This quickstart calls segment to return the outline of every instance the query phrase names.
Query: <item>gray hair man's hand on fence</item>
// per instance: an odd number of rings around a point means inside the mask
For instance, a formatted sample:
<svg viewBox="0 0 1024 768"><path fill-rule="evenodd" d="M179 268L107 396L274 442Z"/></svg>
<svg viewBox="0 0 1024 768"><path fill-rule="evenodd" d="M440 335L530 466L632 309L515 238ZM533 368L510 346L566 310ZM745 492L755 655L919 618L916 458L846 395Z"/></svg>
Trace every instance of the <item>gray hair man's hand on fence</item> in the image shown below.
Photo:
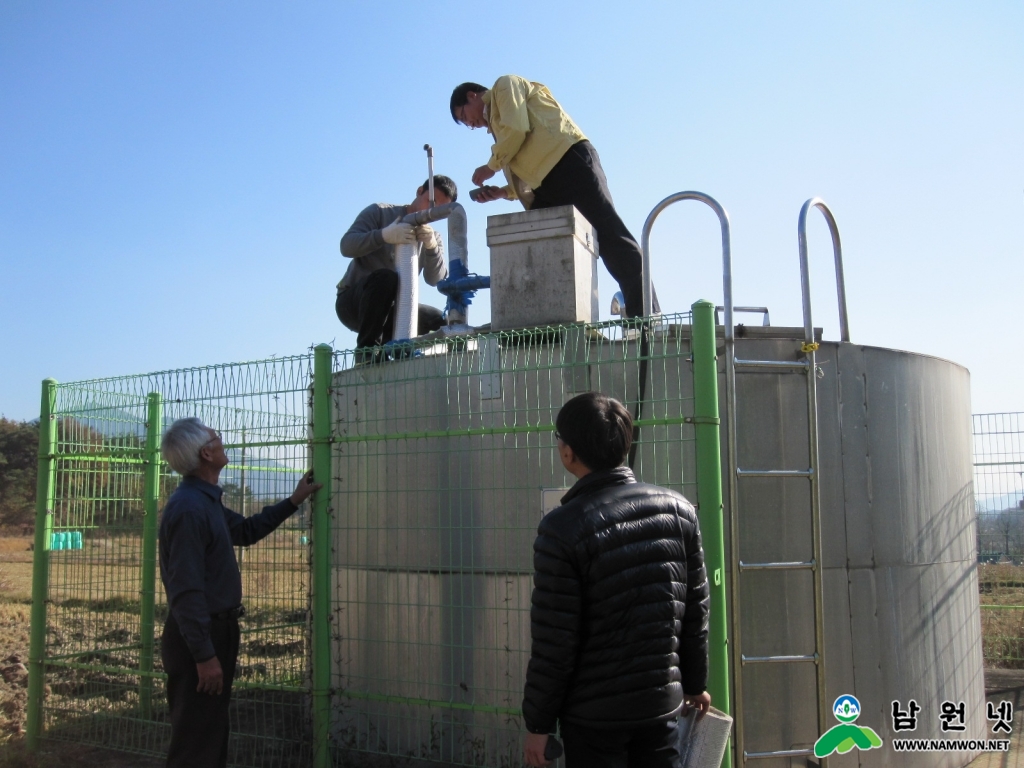
<svg viewBox="0 0 1024 768"><path fill-rule="evenodd" d="M303 475L290 498L291 502L297 507L311 495L322 488L323 484L314 483L314 472L311 470Z"/></svg>

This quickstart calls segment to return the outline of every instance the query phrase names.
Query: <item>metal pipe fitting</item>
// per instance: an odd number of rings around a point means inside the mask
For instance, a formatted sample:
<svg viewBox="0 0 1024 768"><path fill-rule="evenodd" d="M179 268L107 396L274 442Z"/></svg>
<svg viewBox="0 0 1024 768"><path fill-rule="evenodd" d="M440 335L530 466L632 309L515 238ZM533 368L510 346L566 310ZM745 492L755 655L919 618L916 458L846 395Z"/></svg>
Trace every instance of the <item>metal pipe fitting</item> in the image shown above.
<svg viewBox="0 0 1024 768"><path fill-rule="evenodd" d="M433 222L446 218L451 215L452 211L457 207L461 209L461 205L457 203L450 203L438 206L424 210L407 214L401 221L412 224L416 226Z"/></svg>
<svg viewBox="0 0 1024 768"><path fill-rule="evenodd" d="M452 209L447 221L448 229L448 251L449 277L454 277L468 272L468 224L466 210L459 203L451 203ZM468 302L463 302L458 298L449 296L446 307L447 326L463 325L468 323Z"/></svg>
<svg viewBox="0 0 1024 768"><path fill-rule="evenodd" d="M432 209L435 205L434 176L433 165L433 151L431 145L425 143L423 149L427 152L428 166L428 194L429 204Z"/></svg>

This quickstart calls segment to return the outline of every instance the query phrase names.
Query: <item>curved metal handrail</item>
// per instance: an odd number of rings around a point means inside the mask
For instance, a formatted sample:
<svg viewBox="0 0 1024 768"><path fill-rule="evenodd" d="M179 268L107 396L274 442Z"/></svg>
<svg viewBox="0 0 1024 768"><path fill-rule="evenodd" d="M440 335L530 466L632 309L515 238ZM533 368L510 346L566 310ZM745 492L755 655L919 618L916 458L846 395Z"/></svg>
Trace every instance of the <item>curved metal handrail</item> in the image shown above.
<svg viewBox="0 0 1024 768"><path fill-rule="evenodd" d="M650 257L650 233L657 216L671 204L684 200L695 200L705 203L718 215L722 233L725 355L726 361L726 421L730 437L727 441L729 484L730 492L728 506L732 532L737 531L736 508L737 491L736 484L736 419L735 346L733 312L731 248L729 215L718 202L706 194L694 191L685 191L668 196L651 211L643 227L642 238L644 315L649 318L653 311L653 282ZM738 580L735 576L729 580L732 605L732 629L728 648L733 657L733 670L739 669L742 660L738 654L739 645ZM738 751L742 746L742 686L737 680L733 711ZM731 548L734 561L738 562L738 536L733 535Z"/></svg>
<svg viewBox="0 0 1024 768"><path fill-rule="evenodd" d="M722 233L723 267L723 283L726 339L731 339L733 331L732 317L733 313L730 226L729 216L723 207L713 198L703 193L694 191L684 191L666 197L652 210L644 224L641 241L642 253L644 315L650 317L653 312L653 282L651 266L649 241L654 222L663 210L672 204L684 200L695 200L705 203L716 213L720 221Z"/></svg>
<svg viewBox="0 0 1024 768"><path fill-rule="evenodd" d="M814 197L804 203L799 214L798 227L798 240L800 264L805 340L808 344L814 342L810 292L807 239L806 233L807 215L812 207L818 208L824 216L830 231L833 245L837 285L841 342L850 342L841 242L838 229L834 216L822 198Z"/></svg>

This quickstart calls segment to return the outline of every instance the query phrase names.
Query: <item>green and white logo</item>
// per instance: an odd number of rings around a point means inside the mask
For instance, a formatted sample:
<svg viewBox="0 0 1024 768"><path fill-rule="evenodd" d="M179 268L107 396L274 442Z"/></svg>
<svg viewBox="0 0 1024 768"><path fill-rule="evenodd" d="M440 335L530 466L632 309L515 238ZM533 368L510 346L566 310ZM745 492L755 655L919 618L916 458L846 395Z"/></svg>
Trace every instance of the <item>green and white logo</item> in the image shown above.
<svg viewBox="0 0 1024 768"><path fill-rule="evenodd" d="M835 753L844 754L855 748L866 750L881 747L882 742L879 736L869 727L853 725L854 721L861 715L861 707L856 697L845 694L837 698L833 706L833 714L840 723L826 731L814 744L814 754L821 759Z"/></svg>

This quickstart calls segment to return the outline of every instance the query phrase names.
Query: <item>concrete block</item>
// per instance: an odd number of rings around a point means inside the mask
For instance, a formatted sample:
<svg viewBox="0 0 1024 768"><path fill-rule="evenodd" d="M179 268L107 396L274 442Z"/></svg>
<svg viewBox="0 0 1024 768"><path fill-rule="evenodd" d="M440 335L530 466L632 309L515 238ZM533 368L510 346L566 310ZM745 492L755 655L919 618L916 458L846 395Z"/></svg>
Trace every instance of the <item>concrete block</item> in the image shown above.
<svg viewBox="0 0 1024 768"><path fill-rule="evenodd" d="M593 226L571 205L488 217L487 240L490 252L491 296L491 326L493 331L542 325L597 321L599 317L597 269L597 236Z"/></svg>

